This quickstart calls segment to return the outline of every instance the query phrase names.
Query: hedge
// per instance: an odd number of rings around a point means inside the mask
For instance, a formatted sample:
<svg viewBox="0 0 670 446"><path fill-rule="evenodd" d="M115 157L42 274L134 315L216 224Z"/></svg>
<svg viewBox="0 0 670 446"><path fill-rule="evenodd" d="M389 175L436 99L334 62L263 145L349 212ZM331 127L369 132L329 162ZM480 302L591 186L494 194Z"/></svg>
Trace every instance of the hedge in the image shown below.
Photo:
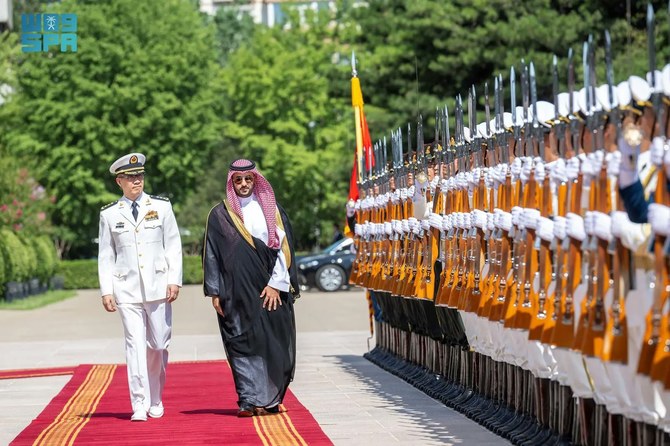
<svg viewBox="0 0 670 446"><path fill-rule="evenodd" d="M65 289L94 289L99 288L98 275L98 266L97 259L87 259L85 260L65 260L61 261L59 266L60 272L64 277L64 285ZM183 284L200 284L203 282L201 260L200 256L183 256Z"/></svg>
<svg viewBox="0 0 670 446"><path fill-rule="evenodd" d="M27 267L27 274L24 278L24 280L28 280L38 276L39 259L34 246L30 239L30 236L28 236L24 233L18 233L17 236L22 245L22 249L24 253L25 258ZM14 256L14 253L10 254Z"/></svg>
<svg viewBox="0 0 670 446"><path fill-rule="evenodd" d="M35 274L43 283L48 281L54 274L59 260L57 252L53 242L49 236L42 235L31 239L38 259L38 267Z"/></svg>
<svg viewBox="0 0 670 446"><path fill-rule="evenodd" d="M30 270L30 264L31 260L26 252L24 245L15 233L8 229L0 229L0 245L4 248L3 253L5 257L5 283L14 281L21 282L29 279L33 271ZM35 256L32 253L30 255Z"/></svg>

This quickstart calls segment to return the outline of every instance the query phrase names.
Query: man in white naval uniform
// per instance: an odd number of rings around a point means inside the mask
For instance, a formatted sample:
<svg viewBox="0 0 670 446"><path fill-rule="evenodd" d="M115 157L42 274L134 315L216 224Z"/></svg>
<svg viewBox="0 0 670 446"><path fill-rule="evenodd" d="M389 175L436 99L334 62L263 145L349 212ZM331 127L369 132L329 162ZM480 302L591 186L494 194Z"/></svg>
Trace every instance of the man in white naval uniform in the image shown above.
<svg viewBox="0 0 670 446"><path fill-rule="evenodd" d="M182 282L182 248L178 228L171 204L167 198L144 194L144 171L145 155L138 153L131 153L116 160L109 169L123 193L122 198L102 208L100 213L98 271L103 306L109 312L119 311L124 326L126 358L131 403L133 412L131 421L147 421L147 415L158 419L164 412L162 399L168 355L167 349L171 338L172 312L171 303L177 298Z"/></svg>

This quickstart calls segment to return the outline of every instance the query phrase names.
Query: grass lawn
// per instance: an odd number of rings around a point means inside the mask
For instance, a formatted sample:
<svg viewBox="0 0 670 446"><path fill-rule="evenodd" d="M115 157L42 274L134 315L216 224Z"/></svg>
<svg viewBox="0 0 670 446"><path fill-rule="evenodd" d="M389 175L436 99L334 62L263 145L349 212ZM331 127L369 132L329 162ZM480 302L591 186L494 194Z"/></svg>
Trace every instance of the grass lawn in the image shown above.
<svg viewBox="0 0 670 446"><path fill-rule="evenodd" d="M5 302L4 300L0 300L0 310L30 310L38 308L57 302L76 296L76 290L56 290L54 291L49 291L45 293L31 296L10 302Z"/></svg>

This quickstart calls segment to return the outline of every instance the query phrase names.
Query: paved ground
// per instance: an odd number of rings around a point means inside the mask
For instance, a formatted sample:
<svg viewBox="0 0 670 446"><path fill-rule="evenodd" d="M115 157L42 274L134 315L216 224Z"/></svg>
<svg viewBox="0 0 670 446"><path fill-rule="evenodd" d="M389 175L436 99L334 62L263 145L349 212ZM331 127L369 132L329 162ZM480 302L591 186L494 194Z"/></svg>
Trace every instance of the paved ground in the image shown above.
<svg viewBox="0 0 670 446"><path fill-rule="evenodd" d="M312 413L335 445L435 445L442 444L497 445L508 443L466 418L367 361L361 356L375 344L368 337L367 305L362 290L352 290L333 293L305 292L295 306L298 332L298 362L296 376L290 389ZM74 298L33 311L0 311L0 370L77 365L83 363L124 363L121 322L117 314L107 314L102 307L96 290L84 290ZM173 311L173 337L170 353L170 361L220 359L224 357L216 322L210 301L202 297L200 286L187 286L182 291ZM7 444L38 415L70 378L70 376L0 380L0 445Z"/></svg>

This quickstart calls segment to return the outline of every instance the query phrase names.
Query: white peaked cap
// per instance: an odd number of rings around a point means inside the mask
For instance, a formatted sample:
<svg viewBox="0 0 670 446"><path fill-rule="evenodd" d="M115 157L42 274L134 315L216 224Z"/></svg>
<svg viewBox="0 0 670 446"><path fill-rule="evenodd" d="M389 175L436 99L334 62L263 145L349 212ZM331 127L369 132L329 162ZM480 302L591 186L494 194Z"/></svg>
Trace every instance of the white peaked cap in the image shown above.
<svg viewBox="0 0 670 446"><path fill-rule="evenodd" d="M477 132L479 136L485 138L489 136L487 133L486 128L487 123L485 121L477 125ZM494 125L489 127L492 135L494 132Z"/></svg>
<svg viewBox="0 0 670 446"><path fill-rule="evenodd" d="M632 100L632 94L631 96L630 86L628 81L623 81L616 86L616 91L618 103L620 107L626 106L630 104Z"/></svg>
<svg viewBox="0 0 670 446"><path fill-rule="evenodd" d="M516 125L518 126L522 126L525 124L524 119L523 110L523 106L517 106L516 109ZM529 107L528 112L528 120L532 119L532 111Z"/></svg>
<svg viewBox="0 0 670 446"><path fill-rule="evenodd" d="M618 101L616 88L614 85L612 88L612 104L610 104L609 91L609 87L607 84L603 84L596 89L596 98L598 102L604 110L609 112L613 108L618 107Z"/></svg>
<svg viewBox="0 0 670 446"><path fill-rule="evenodd" d="M563 92L558 94L558 98L559 112L560 115L566 117L572 114L576 114L580 110L578 96L578 92L573 92L573 106L571 111L570 108L570 92Z"/></svg>
<svg viewBox="0 0 670 446"><path fill-rule="evenodd" d="M642 78L638 76L631 76L628 81L630 88L632 98L637 102L647 102L651 98L652 90L648 83Z"/></svg>
<svg viewBox="0 0 670 446"><path fill-rule="evenodd" d="M464 126L463 131L463 137L466 143L467 142L471 142L472 138L471 137L471 133L469 128Z"/></svg>
<svg viewBox="0 0 670 446"><path fill-rule="evenodd" d="M509 112L503 112L502 120L500 133L504 133L509 128L513 127L512 114ZM495 133L496 131L496 118L492 118L489 124L492 132Z"/></svg>
<svg viewBox="0 0 670 446"><path fill-rule="evenodd" d="M659 92L663 92L664 90L664 84L661 71L657 69L656 71L655 69L655 76L656 88L653 87L651 77L651 72L647 72L646 75L646 80L652 90L652 91Z"/></svg>
<svg viewBox="0 0 670 446"><path fill-rule="evenodd" d="M537 116L538 122L542 125L550 128L555 117L555 109L554 104L547 101L536 101Z"/></svg>
<svg viewBox="0 0 670 446"><path fill-rule="evenodd" d="M603 110L601 105L596 98L595 105L588 108L586 102L586 89L582 87L577 94L580 109L581 113L585 115L589 115L595 111Z"/></svg>
<svg viewBox="0 0 670 446"><path fill-rule="evenodd" d="M663 86L663 91L666 96L670 96L670 64L667 64L662 71L661 75Z"/></svg>
<svg viewBox="0 0 670 446"><path fill-rule="evenodd" d="M513 117L512 113L508 112L504 112L503 115L503 127L506 129L513 127L514 123L512 117L513 119Z"/></svg>

